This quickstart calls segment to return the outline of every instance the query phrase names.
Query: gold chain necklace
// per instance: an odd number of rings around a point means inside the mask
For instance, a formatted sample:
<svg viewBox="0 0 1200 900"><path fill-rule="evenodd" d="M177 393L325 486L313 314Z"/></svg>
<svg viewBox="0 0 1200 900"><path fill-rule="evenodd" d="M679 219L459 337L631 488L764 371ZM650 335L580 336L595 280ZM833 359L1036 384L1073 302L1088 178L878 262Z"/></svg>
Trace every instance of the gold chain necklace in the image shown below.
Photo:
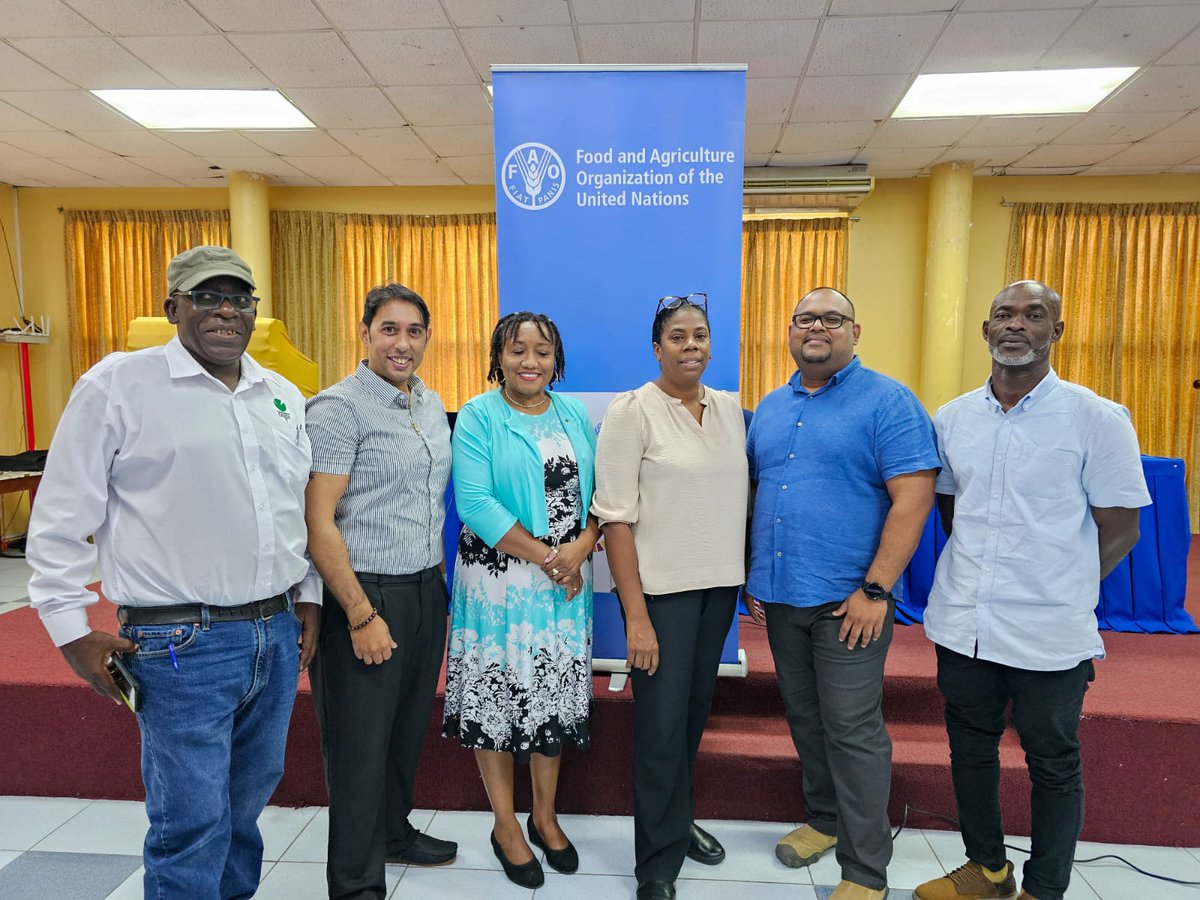
<svg viewBox="0 0 1200 900"><path fill-rule="evenodd" d="M522 403L513 397L511 393L508 391L507 386L502 386L502 391L505 397L514 405L524 409L533 409L538 407L549 400L549 395L544 393L541 399L531 404L526 404Z"/></svg>

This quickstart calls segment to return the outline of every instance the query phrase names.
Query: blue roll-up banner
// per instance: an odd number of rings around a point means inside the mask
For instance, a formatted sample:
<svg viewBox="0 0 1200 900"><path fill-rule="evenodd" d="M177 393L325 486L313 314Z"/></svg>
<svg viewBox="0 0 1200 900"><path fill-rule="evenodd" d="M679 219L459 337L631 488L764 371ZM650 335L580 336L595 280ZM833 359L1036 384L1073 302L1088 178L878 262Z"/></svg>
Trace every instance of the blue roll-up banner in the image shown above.
<svg viewBox="0 0 1200 900"><path fill-rule="evenodd" d="M548 314L560 326L566 359L565 380L556 388L582 398L597 426L612 396L659 376L651 345L651 324L659 297L706 292L714 353L703 380L709 387L738 392L739 373L745 66L630 67L493 66L499 301L501 314L527 309ZM624 630L602 554L596 554L595 660L625 660ZM723 653L722 663L739 663L736 619ZM686 539L686 513L681 511L681 539Z"/></svg>

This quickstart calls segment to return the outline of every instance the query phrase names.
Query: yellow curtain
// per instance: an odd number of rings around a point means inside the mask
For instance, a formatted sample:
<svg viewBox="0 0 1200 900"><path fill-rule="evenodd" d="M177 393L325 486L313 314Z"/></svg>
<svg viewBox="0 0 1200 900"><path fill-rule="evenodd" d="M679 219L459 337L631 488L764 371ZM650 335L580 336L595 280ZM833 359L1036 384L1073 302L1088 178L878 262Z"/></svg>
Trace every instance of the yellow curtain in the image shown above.
<svg viewBox="0 0 1200 900"><path fill-rule="evenodd" d="M742 294L741 401L746 408L754 409L765 394L784 383L796 369L787 348L787 335L790 316L797 300L811 289L824 286L845 290L848 224L847 218L817 218L813 219L767 219L746 221L743 225L743 283Z"/></svg>
<svg viewBox="0 0 1200 900"><path fill-rule="evenodd" d="M1061 377L1081 384L1128 407L1145 454L1183 458L1187 463L1189 501L1193 532L1200 530L1200 465L1196 465L1199 392L1192 385L1200 373L1200 203L1110 204L1049 203L1016 205L1012 220L1009 248L1009 281L1032 277L1054 287L1064 298L1065 332L1051 359Z"/></svg>
<svg viewBox="0 0 1200 900"><path fill-rule="evenodd" d="M276 314L286 322L295 343L319 363L322 386L328 386L353 371L363 353L356 331L365 295L374 286L395 280L417 292L431 306L432 338L420 375L439 392L448 409L457 410L468 398L485 389L487 342L498 315L495 251L495 217L491 214L432 216L371 215L312 212L272 212L271 221Z"/></svg>
<svg viewBox="0 0 1200 900"><path fill-rule="evenodd" d="M65 223L70 349L73 380L109 353L124 349L128 325L134 317L162 315L162 304L167 294L166 266L177 253L199 244L229 246L229 214L225 211L189 210L139 211L123 210L65 210Z"/></svg>

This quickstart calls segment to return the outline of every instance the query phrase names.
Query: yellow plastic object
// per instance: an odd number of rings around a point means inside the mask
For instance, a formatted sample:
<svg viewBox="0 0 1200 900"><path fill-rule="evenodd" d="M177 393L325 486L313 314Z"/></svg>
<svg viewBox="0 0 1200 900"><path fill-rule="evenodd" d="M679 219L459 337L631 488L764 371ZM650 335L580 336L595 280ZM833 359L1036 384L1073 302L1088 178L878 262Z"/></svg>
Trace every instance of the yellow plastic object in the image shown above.
<svg viewBox="0 0 1200 900"><path fill-rule="evenodd" d="M248 353L262 366L278 373L293 383L306 398L315 395L320 389L317 363L299 351L290 340L284 323L278 319L259 316L248 346ZM137 317L130 322L125 349L131 351L166 344L176 333L176 328L164 317Z"/></svg>

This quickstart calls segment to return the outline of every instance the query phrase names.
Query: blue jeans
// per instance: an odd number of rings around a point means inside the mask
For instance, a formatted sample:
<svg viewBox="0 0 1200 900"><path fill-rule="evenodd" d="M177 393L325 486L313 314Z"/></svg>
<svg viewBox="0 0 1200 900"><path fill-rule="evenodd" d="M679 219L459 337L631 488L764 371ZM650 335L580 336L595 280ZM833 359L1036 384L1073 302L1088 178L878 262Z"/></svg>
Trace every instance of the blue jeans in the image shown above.
<svg viewBox="0 0 1200 900"><path fill-rule="evenodd" d="M121 634L139 645L131 668L143 691L143 706L138 718L142 739L142 772L150 827L144 844L145 898L201 900L252 897L260 881L263 843L256 821L282 776L286 737L297 686L299 622L291 611L284 611L266 620L122 627ZM173 644L177 669L168 645Z"/></svg>

